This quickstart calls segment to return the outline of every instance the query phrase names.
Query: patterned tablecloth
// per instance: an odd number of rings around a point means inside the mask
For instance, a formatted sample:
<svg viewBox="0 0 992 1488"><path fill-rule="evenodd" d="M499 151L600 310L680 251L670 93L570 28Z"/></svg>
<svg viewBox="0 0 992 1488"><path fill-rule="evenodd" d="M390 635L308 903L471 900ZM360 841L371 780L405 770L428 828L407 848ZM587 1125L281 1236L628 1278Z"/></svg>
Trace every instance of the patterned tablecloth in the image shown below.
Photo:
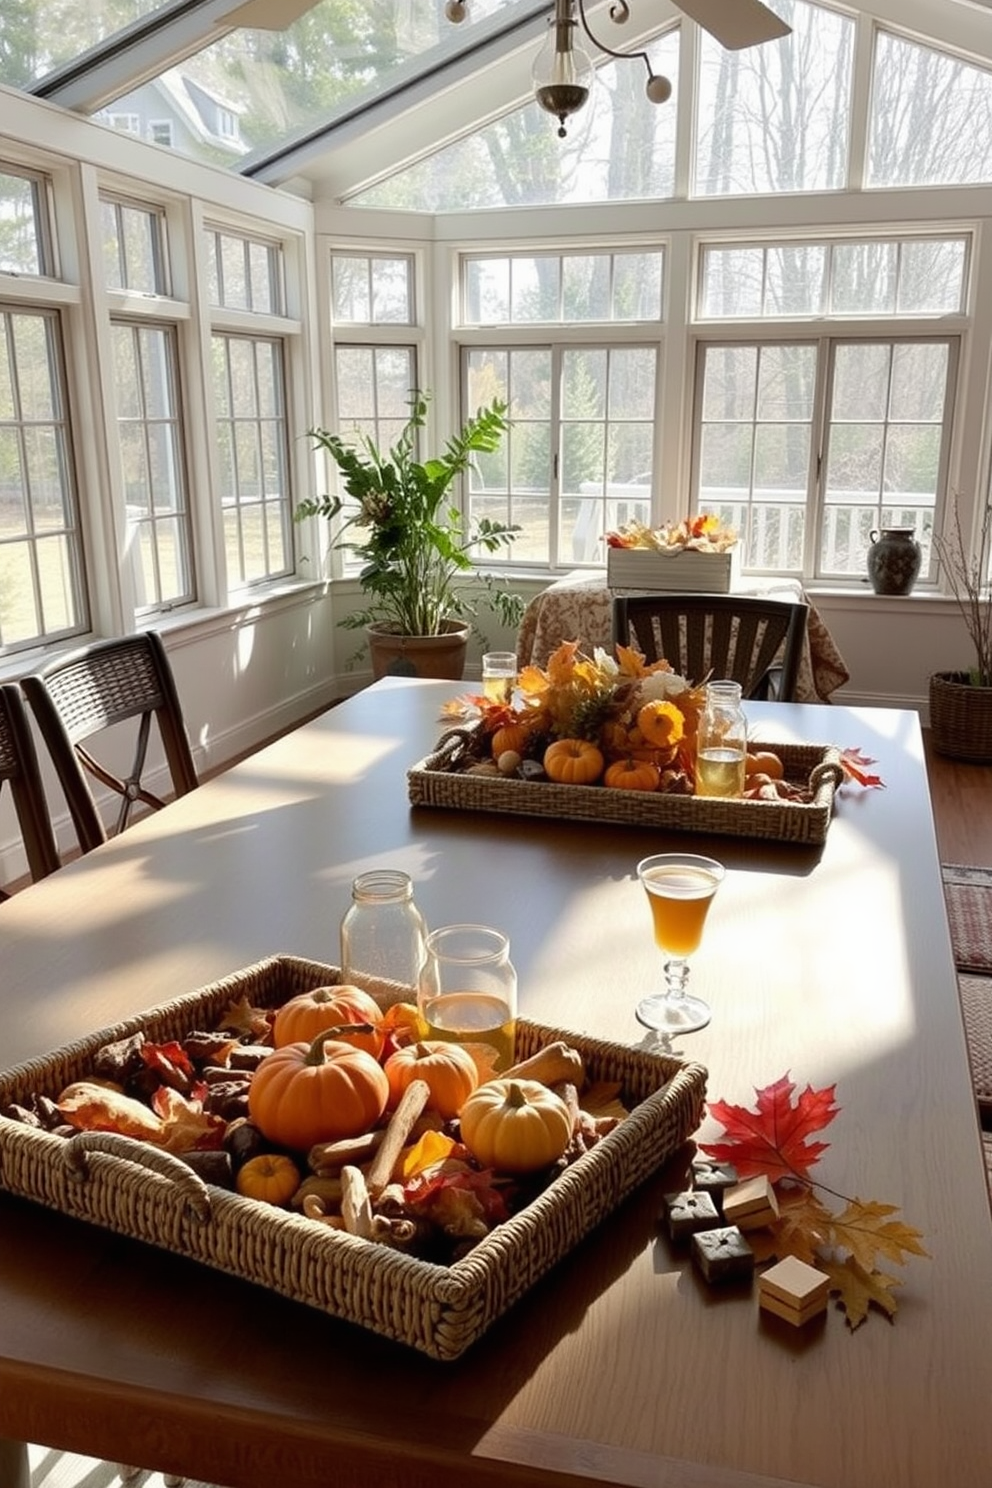
<svg viewBox="0 0 992 1488"><path fill-rule="evenodd" d="M577 640L585 652L597 647L610 648L612 629L612 594L606 583L605 572L584 570L570 573L534 598L527 607L519 632L517 651L519 665L545 665L552 652L564 641ZM797 582L790 580L753 580L736 592L775 597L787 601L803 600L809 606L806 641L797 678L796 701L829 702L830 694L849 680L849 672L825 624Z"/></svg>

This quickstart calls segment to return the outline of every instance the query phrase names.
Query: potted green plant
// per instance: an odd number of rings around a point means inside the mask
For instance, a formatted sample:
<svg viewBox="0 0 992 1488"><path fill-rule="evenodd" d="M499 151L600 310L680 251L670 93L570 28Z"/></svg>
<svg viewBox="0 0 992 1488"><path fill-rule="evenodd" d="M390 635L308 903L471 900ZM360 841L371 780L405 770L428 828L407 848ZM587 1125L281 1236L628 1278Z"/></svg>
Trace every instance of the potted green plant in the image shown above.
<svg viewBox="0 0 992 1488"><path fill-rule="evenodd" d="M929 681L929 711L933 747L939 754L979 763L992 763L992 609L989 598L989 565L992 548L992 506L987 502L982 512L976 548L966 542L958 505L955 501L950 531L933 539L943 573L964 620L973 649L973 662L969 669L934 673Z"/></svg>
<svg viewBox="0 0 992 1488"><path fill-rule="evenodd" d="M392 448L382 453L370 437L360 433L352 442L318 427L309 432L317 447L328 454L341 473L343 493L302 501L294 512L297 520L316 515L331 520L346 512L336 545L363 560L359 576L368 604L340 621L345 628L366 628L375 676L397 673L461 678L468 637L483 598L504 625L518 626L524 607L522 599L508 589L505 579L479 571L473 554L497 552L511 544L520 528L486 518L467 519L449 494L456 479L469 469L476 455L494 453L509 426L506 403L496 400L476 413L435 458L418 459L418 434L426 425L430 394L415 390L410 397L410 416Z"/></svg>

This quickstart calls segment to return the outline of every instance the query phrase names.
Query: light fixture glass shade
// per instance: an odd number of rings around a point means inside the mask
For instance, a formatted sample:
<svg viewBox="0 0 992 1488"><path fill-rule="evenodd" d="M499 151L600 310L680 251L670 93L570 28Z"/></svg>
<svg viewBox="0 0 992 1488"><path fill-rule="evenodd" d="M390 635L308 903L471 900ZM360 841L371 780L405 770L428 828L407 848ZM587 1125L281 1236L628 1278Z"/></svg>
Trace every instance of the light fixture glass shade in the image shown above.
<svg viewBox="0 0 992 1488"><path fill-rule="evenodd" d="M579 110L585 104L594 80L594 68L588 55L574 40L576 24L567 1L559 0L555 15L549 22L548 36L533 62L532 73L536 100L542 108L559 119L559 137L565 138L565 119Z"/></svg>

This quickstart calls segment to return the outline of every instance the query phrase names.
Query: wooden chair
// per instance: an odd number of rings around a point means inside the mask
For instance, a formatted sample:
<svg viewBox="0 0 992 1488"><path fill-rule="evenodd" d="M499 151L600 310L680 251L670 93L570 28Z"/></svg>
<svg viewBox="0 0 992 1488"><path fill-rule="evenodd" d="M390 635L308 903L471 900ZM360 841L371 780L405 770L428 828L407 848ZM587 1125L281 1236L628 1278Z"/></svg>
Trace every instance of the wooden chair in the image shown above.
<svg viewBox="0 0 992 1488"><path fill-rule="evenodd" d="M793 700L806 629L808 607L802 603L733 595L658 594L643 596L616 596L613 601L613 641L641 652L649 662L666 659L677 673L698 684L708 677L739 681L744 697L788 701Z"/></svg>
<svg viewBox="0 0 992 1488"><path fill-rule="evenodd" d="M83 852L90 851L109 837L89 782L90 775L122 799L113 832L125 830L136 802L157 810L167 804L143 784L152 720L156 721L176 796L196 788L198 780L171 668L163 643L157 633L149 632L94 643L55 661L38 673L23 677L21 684L53 761ZM91 737L134 719L138 721L133 763L127 776L119 773L92 753Z"/></svg>
<svg viewBox="0 0 992 1488"><path fill-rule="evenodd" d="M51 822L32 732L19 690L15 684L0 685L0 795L7 782L20 829L31 879L36 881L58 869L62 864ZM0 902L11 896L0 886Z"/></svg>

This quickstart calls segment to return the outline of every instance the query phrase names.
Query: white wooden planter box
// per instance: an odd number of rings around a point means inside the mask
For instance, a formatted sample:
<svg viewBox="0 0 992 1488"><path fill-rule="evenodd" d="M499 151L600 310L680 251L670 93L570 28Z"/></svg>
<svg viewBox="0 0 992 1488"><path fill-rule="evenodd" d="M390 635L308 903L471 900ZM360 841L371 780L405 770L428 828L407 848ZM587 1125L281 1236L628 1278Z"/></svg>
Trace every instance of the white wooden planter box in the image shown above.
<svg viewBox="0 0 992 1488"><path fill-rule="evenodd" d="M740 546L736 544L725 552L711 553L688 549L673 554L657 552L651 549L607 548L607 585L613 591L630 593L659 592L729 593L739 577L740 567Z"/></svg>

